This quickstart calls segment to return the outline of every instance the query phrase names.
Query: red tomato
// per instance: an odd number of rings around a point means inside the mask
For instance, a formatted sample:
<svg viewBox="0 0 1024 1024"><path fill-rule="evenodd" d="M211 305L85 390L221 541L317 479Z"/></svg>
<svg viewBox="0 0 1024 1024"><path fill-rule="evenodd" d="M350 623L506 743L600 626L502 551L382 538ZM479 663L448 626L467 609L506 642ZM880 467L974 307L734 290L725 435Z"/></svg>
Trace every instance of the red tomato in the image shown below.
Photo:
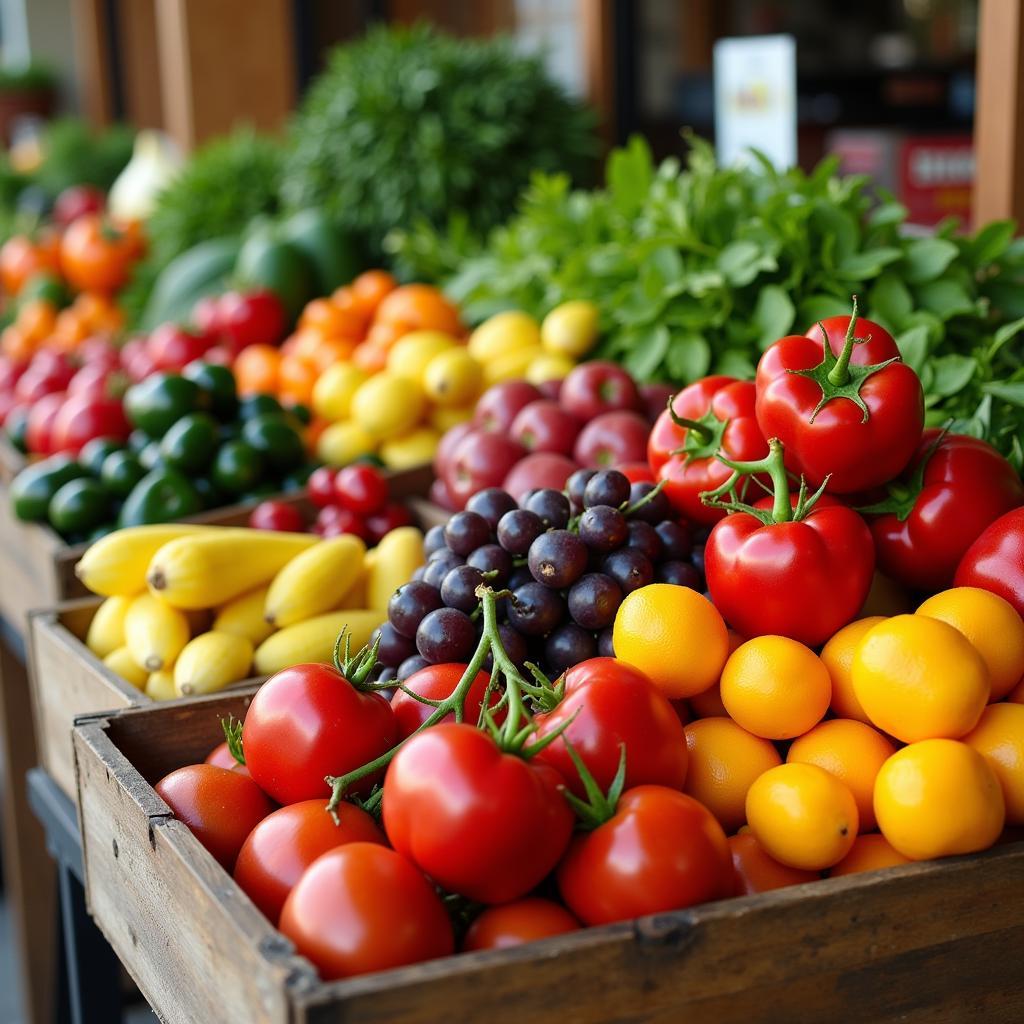
<svg viewBox="0 0 1024 1024"><path fill-rule="evenodd" d="M870 508L877 510L886 507L891 510L869 518L880 570L907 587L934 592L948 586L964 553L986 527L1004 513L1024 503L1024 485L1010 463L986 442L969 436L950 434L938 441L940 430L926 429L916 454L902 480L890 485L888 500Z"/></svg>
<svg viewBox="0 0 1024 1024"><path fill-rule="evenodd" d="M292 532L305 532L305 524L302 514L296 506L286 501L280 500L266 500L258 504L249 515L249 528L264 530Z"/></svg>
<svg viewBox="0 0 1024 1024"><path fill-rule="evenodd" d="M95 186L87 184L69 186L61 191L57 197L53 207L52 216L55 223L62 227L66 227L81 216L88 214L100 214L105 206L106 198L104 192Z"/></svg>
<svg viewBox="0 0 1024 1024"><path fill-rule="evenodd" d="M94 291L108 294L118 290L126 283L132 265L141 253L141 242L136 232L118 229L109 224L99 214L86 214L76 219L65 231L60 244L60 265L64 276L73 287L81 291Z"/></svg>
<svg viewBox="0 0 1024 1024"><path fill-rule="evenodd" d="M68 452L76 455L88 441L102 437L118 441L126 440L132 429L125 415L121 398L98 397L87 392L71 395L66 398L53 420L50 438L50 447L53 452Z"/></svg>
<svg viewBox="0 0 1024 1024"><path fill-rule="evenodd" d="M53 425L66 399L66 394L62 391L43 395L32 403L28 412L25 436L27 450L32 453L46 455L53 454L52 441Z"/></svg>
<svg viewBox="0 0 1024 1024"><path fill-rule="evenodd" d="M191 362L202 359L210 346L210 337L189 332L175 324L167 323L156 328L150 335L146 344L147 352L156 368L163 371L179 372Z"/></svg>
<svg viewBox="0 0 1024 1024"><path fill-rule="evenodd" d="M679 424L667 408L660 415L651 431L647 448L648 461L658 481L665 481L664 493L675 509L693 522L712 524L725 516L724 510L709 507L700 502L699 493L715 489L730 476L731 470L715 457L720 451L733 460L748 461L765 457L767 445L755 418L755 389L752 383L725 376L711 376L695 382L677 393L671 406L676 416L691 425Z"/></svg>
<svg viewBox="0 0 1024 1024"><path fill-rule="evenodd" d="M50 238L35 241L27 235L12 235L0 248L0 283L9 295L17 295L28 280L40 273L56 273L58 269L56 247Z"/></svg>
<svg viewBox="0 0 1024 1024"><path fill-rule="evenodd" d="M565 697L553 712L536 716L538 740L571 720L566 732L536 756L556 769L579 798L587 795L564 742L566 737L604 792L608 790L618 769L623 743L626 751L626 789L645 783L655 783L682 790L689 761L682 723L667 699L641 671L613 658L594 658L576 665L566 673Z"/></svg>
<svg viewBox="0 0 1024 1024"><path fill-rule="evenodd" d="M338 824L327 810L325 800L319 798L288 805L271 813L256 825L241 848L234 869L234 879L272 923L276 925L288 895L308 867L320 856L333 848L352 842L385 844L385 837L369 814L350 803L342 802L336 809Z"/></svg>
<svg viewBox="0 0 1024 1024"><path fill-rule="evenodd" d="M972 586L988 590L1002 597L1013 605L1020 615L1024 618L1024 509L1017 509L1003 515L989 526L968 549L960 563L954 578L954 586Z"/></svg>
<svg viewBox="0 0 1024 1024"><path fill-rule="evenodd" d="M704 805L677 790L648 784L623 793L613 817L590 832L577 835L557 871L559 891L571 911L585 924L590 926L680 909L725 896L732 893L732 863L724 831Z"/></svg>
<svg viewBox="0 0 1024 1024"><path fill-rule="evenodd" d="M335 497L340 506L364 518L378 512L383 508L388 498L388 481L376 467L364 464L351 464L339 470L335 478Z"/></svg>
<svg viewBox="0 0 1024 1024"><path fill-rule="evenodd" d="M423 697L434 700L441 700L451 695L462 676L467 666L459 663L441 663L420 669L405 680L405 687ZM420 702L401 690L397 690L391 702L401 740L409 736L436 710L431 706ZM490 679L489 673L481 671L471 685L464 706L466 723L475 724L481 708L486 688ZM500 692L494 691L488 703L492 705L500 700ZM441 721L454 721L454 716L450 715Z"/></svg>
<svg viewBox="0 0 1024 1024"><path fill-rule="evenodd" d="M284 336L287 325L286 312L279 298L271 291L263 289L243 293L229 292L221 296L218 305L216 326L219 333L226 335L232 348L237 351L254 344L277 345Z"/></svg>
<svg viewBox="0 0 1024 1024"><path fill-rule="evenodd" d="M785 446L787 469L805 475L809 484L816 488L828 476L831 493L857 493L888 482L905 468L920 441L924 418L924 392L915 371L899 360L901 354L892 337L881 325L856 317L856 304L853 317L832 317L822 322L828 341L828 354L818 324L802 336L788 336L774 343L763 355L757 368L757 421L765 438L777 437ZM861 376L867 367L876 368L866 376Z"/></svg>
<svg viewBox="0 0 1024 1024"><path fill-rule="evenodd" d="M203 762L209 764L244 774L249 775L248 768L243 764L237 761L231 752L225 740L212 749Z"/></svg>
<svg viewBox="0 0 1024 1024"><path fill-rule="evenodd" d="M486 908L470 925L465 935L462 947L463 951L490 949L503 949L578 930L581 924L561 904L535 897L523 899L502 905Z"/></svg>
<svg viewBox="0 0 1024 1024"><path fill-rule="evenodd" d="M322 466L313 471L307 482L307 488L310 500L317 508L324 508L334 503L335 499L335 479L338 471L328 466Z"/></svg>
<svg viewBox="0 0 1024 1024"><path fill-rule="evenodd" d="M656 483L655 476L651 468L647 462L628 462L619 464L613 467L627 477L630 483L646 482Z"/></svg>
<svg viewBox="0 0 1024 1024"><path fill-rule="evenodd" d="M324 777L342 775L377 758L393 746L397 738L397 725L390 705L381 694L360 692L332 667L321 664L302 664L282 671L271 677L257 692L245 716L242 735L247 765L257 784L282 804L320 797L326 800L331 796ZM368 791L375 780L368 778L359 791Z"/></svg>
<svg viewBox="0 0 1024 1024"><path fill-rule="evenodd" d="M346 533L354 534L365 541L369 539L369 534L365 523L358 515L337 505L328 505L319 510L314 525L314 532L325 538L337 536Z"/></svg>
<svg viewBox="0 0 1024 1024"><path fill-rule="evenodd" d="M251 830L273 810L273 804L252 778L227 769L208 764L187 766L173 771L156 784L155 790L182 822L186 824L200 842L229 873L233 869L238 853Z"/></svg>
<svg viewBox="0 0 1024 1024"><path fill-rule="evenodd" d="M65 391L75 373L74 367L62 360L45 363L38 362L38 355L19 378L15 386L15 396L20 401L35 403L45 395Z"/></svg>
<svg viewBox="0 0 1024 1024"><path fill-rule="evenodd" d="M355 841L322 854L305 872L288 897L281 914L280 929L317 968L324 980L334 980L449 955L454 951L454 938L449 917L433 886L407 859L381 845Z"/></svg>
<svg viewBox="0 0 1024 1024"><path fill-rule="evenodd" d="M751 832L741 832L727 839L734 869L736 895L749 895L817 880L821 877L820 873L789 867L776 861L765 852Z"/></svg>
<svg viewBox="0 0 1024 1024"><path fill-rule="evenodd" d="M561 792L562 778L548 765L502 752L491 736L469 724L442 724L415 735L398 751L385 776L383 799L384 828L394 848L409 858L442 887L483 903L504 903L527 894L552 870L566 849L573 827L573 816Z"/></svg>
<svg viewBox="0 0 1024 1024"><path fill-rule="evenodd" d="M382 510L366 517L364 523L371 543L377 543L390 531L399 527L413 524L413 518L407 507L399 502L387 502Z"/></svg>

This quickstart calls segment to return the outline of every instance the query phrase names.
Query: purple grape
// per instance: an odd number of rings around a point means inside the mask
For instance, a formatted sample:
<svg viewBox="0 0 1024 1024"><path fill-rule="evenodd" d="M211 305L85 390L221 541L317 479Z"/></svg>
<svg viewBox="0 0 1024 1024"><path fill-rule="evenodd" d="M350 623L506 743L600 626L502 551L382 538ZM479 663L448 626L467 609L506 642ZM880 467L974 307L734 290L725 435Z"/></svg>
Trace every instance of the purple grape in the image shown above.
<svg viewBox="0 0 1024 1024"><path fill-rule="evenodd" d="M528 657L528 650L526 638L509 624L501 624L497 629L504 649L509 658L518 668L522 668ZM493 668L493 657L489 654L485 662L485 669L489 671Z"/></svg>
<svg viewBox="0 0 1024 1024"><path fill-rule="evenodd" d="M618 509L605 505L597 505L586 508L579 520L579 537L587 547L593 550L604 552L612 551L626 542L628 535L628 527L626 519Z"/></svg>
<svg viewBox="0 0 1024 1024"><path fill-rule="evenodd" d="M498 542L506 551L515 556L523 556L527 554L533 541L546 530L543 521L534 513L524 509L516 509L506 513L499 522L496 533Z"/></svg>
<svg viewBox="0 0 1024 1024"><path fill-rule="evenodd" d="M571 622L560 626L547 637L544 648L544 663L551 676L557 676L571 667L596 656L598 647L594 634Z"/></svg>
<svg viewBox="0 0 1024 1024"><path fill-rule="evenodd" d="M536 581L554 589L559 589L570 586L586 571L588 557L587 549L580 537L566 530L553 530L539 536L530 546L528 557L529 568Z"/></svg>
<svg viewBox="0 0 1024 1024"><path fill-rule="evenodd" d="M445 607L430 612L419 625L416 636L416 647L420 655L432 664L447 662L466 662L471 658L477 642L476 627L468 615L458 609Z"/></svg>
<svg viewBox="0 0 1024 1024"><path fill-rule="evenodd" d="M441 607L443 603L438 588L421 581L412 581L399 587L391 597L388 604L388 613L389 621L398 633L412 641L415 637L417 628L424 617L430 612Z"/></svg>
<svg viewBox="0 0 1024 1024"><path fill-rule="evenodd" d="M458 555L467 556L478 547L491 542L491 527L484 517L472 511L462 511L454 514L449 520L444 529L445 540L449 548Z"/></svg>
<svg viewBox="0 0 1024 1024"><path fill-rule="evenodd" d="M527 584L534 582L532 574L526 564L515 567L509 577L507 588L514 591Z"/></svg>
<svg viewBox="0 0 1024 1024"><path fill-rule="evenodd" d="M584 504L584 492L587 484L596 474L598 470L585 468L578 470L571 474L567 481L566 490L571 504L575 511L582 511Z"/></svg>
<svg viewBox="0 0 1024 1024"><path fill-rule="evenodd" d="M421 565L414 570L410 579L417 582L422 581L426 570L426 565Z"/></svg>
<svg viewBox="0 0 1024 1024"><path fill-rule="evenodd" d="M444 578L450 570L464 563L464 559L451 552L435 552L427 564L423 577L423 581L439 590Z"/></svg>
<svg viewBox="0 0 1024 1024"><path fill-rule="evenodd" d="M576 582L568 591L568 606L571 617L580 626L588 630L597 630L605 628L612 624L623 596L622 590L616 581L609 576L601 573L589 573Z"/></svg>
<svg viewBox="0 0 1024 1024"><path fill-rule="evenodd" d="M397 669L390 666L382 666L380 671L377 675L375 681L380 682L386 682L398 679ZM386 698L390 700L394 690L380 691Z"/></svg>
<svg viewBox="0 0 1024 1024"><path fill-rule="evenodd" d="M663 490L638 509L630 514L631 518L652 524L656 524L672 516L672 508ZM645 498L654 490L656 485L649 482L638 482L631 485L628 504L633 505Z"/></svg>
<svg viewBox="0 0 1024 1024"><path fill-rule="evenodd" d="M705 549L702 545L694 548L690 555L690 560L699 573L703 576L705 573Z"/></svg>
<svg viewBox="0 0 1024 1024"><path fill-rule="evenodd" d="M440 523L429 528L424 536L424 550L425 556L429 558L435 551L442 547L446 546L444 536L444 528Z"/></svg>
<svg viewBox="0 0 1024 1024"><path fill-rule="evenodd" d="M491 487L474 493L466 503L466 510L476 513L484 518L492 531L497 529L498 522L505 513L518 508L515 500L505 491L496 487Z"/></svg>
<svg viewBox="0 0 1024 1024"><path fill-rule="evenodd" d="M468 556L466 564L478 569L485 574L490 573L496 573L486 581L493 589L500 589L506 585L513 569L513 559L499 544L489 544L479 548Z"/></svg>
<svg viewBox="0 0 1024 1024"><path fill-rule="evenodd" d="M624 474L616 470L602 470L597 473L587 482L583 496L583 507L588 508L599 505L607 505L617 508L628 501L630 494L630 482Z"/></svg>
<svg viewBox="0 0 1024 1024"><path fill-rule="evenodd" d="M445 577L441 587L440 595L443 602L447 607L456 608L467 613L473 612L479 604L479 599L475 593L477 586L485 582L480 570L468 565L463 565L452 569Z"/></svg>
<svg viewBox="0 0 1024 1024"><path fill-rule="evenodd" d="M640 551L652 562L656 561L662 556L663 546L660 538L654 527L648 522L630 519L627 526L628 534L626 543L627 547Z"/></svg>
<svg viewBox="0 0 1024 1024"><path fill-rule="evenodd" d="M423 668L430 666L430 662L418 655L415 655L408 658L399 665L397 671L397 678L403 681L407 680L413 674Z"/></svg>
<svg viewBox="0 0 1024 1024"><path fill-rule="evenodd" d="M568 526L570 515L570 504L568 498L560 491L549 488L535 490L523 503L523 507L539 516L548 529L563 529Z"/></svg>
<svg viewBox="0 0 1024 1024"><path fill-rule="evenodd" d="M515 590L508 605L508 623L517 631L528 636L542 636L547 634L562 621L566 613L566 606L564 600L556 591L536 582L530 582Z"/></svg>
<svg viewBox="0 0 1024 1024"><path fill-rule="evenodd" d="M613 643L613 628L609 627L599 633L597 642L598 656L603 657L615 657Z"/></svg>
<svg viewBox="0 0 1024 1024"><path fill-rule="evenodd" d="M661 563L656 570L656 580L659 582L672 584L689 588L700 591L703 586L703 579L701 574L691 563L675 560L671 560Z"/></svg>
<svg viewBox="0 0 1024 1024"><path fill-rule="evenodd" d="M654 582L655 570L651 561L638 549L625 547L611 553L605 557L601 568L602 572L615 581L624 595Z"/></svg>
<svg viewBox="0 0 1024 1024"><path fill-rule="evenodd" d="M386 621L371 635L371 645L379 639L379 647L377 656L379 664L394 668L416 653L416 647L413 641L396 630L392 623Z"/></svg>
<svg viewBox="0 0 1024 1024"><path fill-rule="evenodd" d="M663 546L663 557L668 560L679 560L687 558L690 554L692 549L692 542L688 528L678 521L669 519L661 522L655 527Z"/></svg>

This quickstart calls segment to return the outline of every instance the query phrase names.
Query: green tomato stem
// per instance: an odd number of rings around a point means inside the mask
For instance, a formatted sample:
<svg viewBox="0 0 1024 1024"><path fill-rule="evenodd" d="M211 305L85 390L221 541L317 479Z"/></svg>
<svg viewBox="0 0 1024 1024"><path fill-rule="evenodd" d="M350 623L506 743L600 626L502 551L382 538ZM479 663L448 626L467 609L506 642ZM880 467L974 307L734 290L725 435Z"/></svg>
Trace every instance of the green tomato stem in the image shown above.
<svg viewBox="0 0 1024 1024"><path fill-rule="evenodd" d="M858 308L856 294L852 298L852 312L844 342L844 346L835 364L827 374L828 381L837 387L841 387L849 382L850 378L849 365L855 342L855 336ZM822 324L819 323L825 349L829 351L830 345L827 333Z"/></svg>

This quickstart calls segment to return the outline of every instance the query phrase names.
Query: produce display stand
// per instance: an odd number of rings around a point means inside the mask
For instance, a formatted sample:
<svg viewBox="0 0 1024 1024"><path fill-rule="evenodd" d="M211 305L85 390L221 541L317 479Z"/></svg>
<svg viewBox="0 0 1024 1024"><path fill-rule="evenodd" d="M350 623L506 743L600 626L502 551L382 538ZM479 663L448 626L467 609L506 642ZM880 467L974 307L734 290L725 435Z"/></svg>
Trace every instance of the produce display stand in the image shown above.
<svg viewBox="0 0 1024 1024"><path fill-rule="evenodd" d="M1024 973L1014 967L1024 946L1024 904L1010 895L1024 888L1024 844L1002 845L986 853L843 877L584 931L505 951L472 953L326 985L261 914L155 792L152 785L168 771L203 758L220 737L220 717L243 715L250 695L238 693L78 719L74 735L88 910L159 1016L171 1023L229 1019L257 1023L425 1024L441 1019L542 1024L572 1022L713 1020L720 1024L743 1024L762 1019L841 1024L947 1020L1024 1020Z"/></svg>

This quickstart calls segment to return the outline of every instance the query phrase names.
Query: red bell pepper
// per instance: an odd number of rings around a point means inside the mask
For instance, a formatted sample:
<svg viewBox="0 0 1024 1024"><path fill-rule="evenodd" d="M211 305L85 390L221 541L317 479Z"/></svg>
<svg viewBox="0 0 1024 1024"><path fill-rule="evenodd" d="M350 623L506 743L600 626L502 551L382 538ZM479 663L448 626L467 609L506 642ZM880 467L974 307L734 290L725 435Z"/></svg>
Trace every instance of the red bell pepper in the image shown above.
<svg viewBox="0 0 1024 1024"><path fill-rule="evenodd" d="M1012 604L1020 615L1024 618L1024 508L1016 508L993 521L967 550L960 562L954 577L954 585L978 587L999 595Z"/></svg>
<svg viewBox="0 0 1024 1024"><path fill-rule="evenodd" d="M962 556L983 530L1005 512L1024 504L1024 485L1008 461L988 443L967 435L945 434L934 427L925 431L915 456L901 479L889 485L887 498L859 509L868 519L881 571L909 588L934 592L949 586Z"/></svg>
<svg viewBox="0 0 1024 1024"><path fill-rule="evenodd" d="M711 376L695 382L678 393L659 417L651 431L647 451L649 464L672 506L690 521L711 525L726 515L724 510L706 505L700 501L700 493L716 489L733 472L715 457L720 452L732 459L746 461L763 458L769 450L755 418L755 388L753 383L726 376Z"/></svg>
<svg viewBox="0 0 1024 1024"><path fill-rule="evenodd" d="M870 532L858 513L839 503L820 503L824 488L809 497L802 482L795 503L791 496L781 443L775 438L769 441L769 456L754 462L726 462L734 472L719 488L703 496L708 504L732 512L713 527L705 548L705 572L711 599L729 624L745 638L774 633L814 646L822 644L858 614L870 589L874 567L874 552ZM743 477L767 472L774 488L771 510L723 499Z"/></svg>
<svg viewBox="0 0 1024 1024"><path fill-rule="evenodd" d="M901 360L895 341L885 329L867 319L858 321L855 298L852 316L825 319L803 336L787 336L774 343L763 355L757 368L757 420L765 437L778 437L785 447L788 470L805 476L815 488L830 474L829 492L849 493L867 490L890 481L907 465L920 440L924 419L924 395L917 374ZM856 338L858 329L866 334Z"/></svg>

